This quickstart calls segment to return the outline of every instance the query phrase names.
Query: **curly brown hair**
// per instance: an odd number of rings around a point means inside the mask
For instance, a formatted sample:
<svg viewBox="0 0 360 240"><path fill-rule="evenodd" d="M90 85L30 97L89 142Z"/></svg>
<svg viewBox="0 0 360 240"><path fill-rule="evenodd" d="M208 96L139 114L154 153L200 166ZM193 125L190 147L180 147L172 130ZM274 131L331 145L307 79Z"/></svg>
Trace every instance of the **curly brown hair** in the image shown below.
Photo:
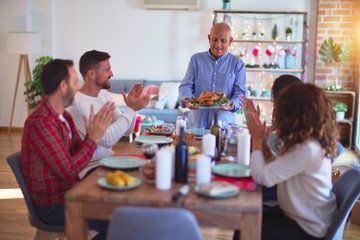
<svg viewBox="0 0 360 240"><path fill-rule="evenodd" d="M339 137L338 127L332 107L331 101L327 97L324 91L312 84L296 84L296 87L290 87L285 90L287 91L282 91L274 104L273 115L273 123L277 136L284 142L282 149L280 150L280 154L287 152L293 148L297 144L306 142L313 139L317 140L325 151L325 156L331 159L334 159L336 155L336 142Z"/></svg>

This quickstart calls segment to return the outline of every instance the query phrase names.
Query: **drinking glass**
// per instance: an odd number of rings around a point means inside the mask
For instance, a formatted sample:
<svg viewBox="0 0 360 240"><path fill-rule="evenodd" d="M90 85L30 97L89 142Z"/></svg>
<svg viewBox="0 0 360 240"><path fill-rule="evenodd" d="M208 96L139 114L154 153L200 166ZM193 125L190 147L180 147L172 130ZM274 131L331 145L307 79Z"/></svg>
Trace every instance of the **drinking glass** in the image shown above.
<svg viewBox="0 0 360 240"><path fill-rule="evenodd" d="M158 150L158 145L154 143L144 143L142 146L142 152L149 162L151 162L151 161L155 155Z"/></svg>
<svg viewBox="0 0 360 240"><path fill-rule="evenodd" d="M170 123L164 123L162 126L162 131L164 135L172 135L175 129L175 128L174 124Z"/></svg>
<svg viewBox="0 0 360 240"><path fill-rule="evenodd" d="M237 124L229 124L227 128L225 141L224 152L225 159L229 161L235 161L237 160L238 142L238 133L243 131L241 127L236 125Z"/></svg>

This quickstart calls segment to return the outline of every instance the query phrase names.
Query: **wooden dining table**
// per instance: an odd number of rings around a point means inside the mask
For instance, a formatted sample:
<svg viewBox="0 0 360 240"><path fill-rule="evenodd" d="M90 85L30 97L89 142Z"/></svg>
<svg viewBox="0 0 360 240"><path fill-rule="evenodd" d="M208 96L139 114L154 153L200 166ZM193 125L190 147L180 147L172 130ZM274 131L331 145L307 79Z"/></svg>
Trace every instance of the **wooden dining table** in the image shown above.
<svg viewBox="0 0 360 240"><path fill-rule="evenodd" d="M170 190L158 190L154 184L147 183L138 169L131 169L128 173L141 179L143 184L134 189L124 191L108 190L98 185L98 179L105 176L106 173L114 170L103 167L99 167L65 194L66 236L68 240L83 240L87 239L88 233L88 219L105 220L111 220L112 213L117 208L124 206L155 207L159 208L172 207L189 209L195 216L201 226L215 227L232 230L240 228L241 240L255 240L261 238L262 200L262 190L259 188L253 191L241 190L237 196L229 198L221 199L207 198L199 195L194 191L195 181L189 181L190 190L188 194L182 197L176 202L172 201L172 196L179 190L182 184L172 182L172 186ZM134 141L122 149L118 152L125 155L141 154L141 150Z"/></svg>

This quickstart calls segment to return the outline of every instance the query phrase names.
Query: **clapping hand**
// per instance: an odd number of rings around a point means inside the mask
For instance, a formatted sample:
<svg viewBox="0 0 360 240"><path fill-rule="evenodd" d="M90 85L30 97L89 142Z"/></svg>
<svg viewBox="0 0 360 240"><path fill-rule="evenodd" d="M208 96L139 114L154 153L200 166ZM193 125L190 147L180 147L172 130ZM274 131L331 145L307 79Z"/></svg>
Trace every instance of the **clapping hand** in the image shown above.
<svg viewBox="0 0 360 240"><path fill-rule="evenodd" d="M266 127L266 121L262 122L256 112L248 112L247 115L247 124L252 140L252 149L255 150L262 150L263 146L263 143L267 141L266 140L271 130L271 128L270 127Z"/></svg>
<svg viewBox="0 0 360 240"><path fill-rule="evenodd" d="M144 90L144 88L142 84L138 83L139 84L135 84L134 86L127 95L123 91L122 93L124 100L128 107L136 111L140 110L149 104L150 100L150 94L148 90Z"/></svg>
<svg viewBox="0 0 360 240"><path fill-rule="evenodd" d="M242 108L245 112L247 115L249 112L253 112L256 113L259 117L260 115L260 109L259 104L255 109L255 105L253 100L246 97L247 96L242 95L241 97L240 95L240 104Z"/></svg>
<svg viewBox="0 0 360 240"><path fill-rule="evenodd" d="M88 137L97 143L101 140L103 135L106 131L108 127L111 123L114 115L115 109L115 104L110 102L107 102L99 111L96 115L94 112L94 108L92 104L90 107L90 115L88 120L84 115L83 117Z"/></svg>

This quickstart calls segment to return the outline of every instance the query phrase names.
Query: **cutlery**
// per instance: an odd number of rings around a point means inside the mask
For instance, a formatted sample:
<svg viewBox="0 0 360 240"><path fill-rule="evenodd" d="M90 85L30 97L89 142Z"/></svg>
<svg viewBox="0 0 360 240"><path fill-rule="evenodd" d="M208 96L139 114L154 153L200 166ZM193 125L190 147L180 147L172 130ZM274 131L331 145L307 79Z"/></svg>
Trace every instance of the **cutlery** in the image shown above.
<svg viewBox="0 0 360 240"><path fill-rule="evenodd" d="M185 195L189 192L189 185L185 185L181 187L178 192L173 195L172 198L173 201L176 202L180 199L179 198Z"/></svg>

